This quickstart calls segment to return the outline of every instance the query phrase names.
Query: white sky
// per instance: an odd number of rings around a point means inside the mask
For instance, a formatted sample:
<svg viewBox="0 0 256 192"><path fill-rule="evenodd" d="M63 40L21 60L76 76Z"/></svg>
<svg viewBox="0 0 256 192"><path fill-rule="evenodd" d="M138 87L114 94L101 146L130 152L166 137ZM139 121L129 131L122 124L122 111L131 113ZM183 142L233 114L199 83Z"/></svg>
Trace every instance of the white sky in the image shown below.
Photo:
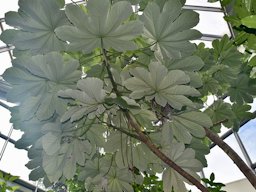
<svg viewBox="0 0 256 192"><path fill-rule="evenodd" d="M234 166L232 162L219 148L215 147L207 157L209 166L204 170L207 176L209 176L211 172L215 173L217 181L226 183L238 180L244 177L238 169ZM0 168L15 175L21 176L21 179L28 180L28 175L29 171L24 165L29 161L26 155L26 151L22 150L15 149L12 144L9 143L7 149L1 162L0 163ZM200 11L200 23L196 28L202 32L207 34L224 35L225 33L229 33L227 25L223 19L223 13L209 13ZM255 151L256 147L256 143L254 139L256 130L255 129L255 121L248 125L248 129L242 129L240 132L243 137L244 141L248 141L245 144L247 148L248 146L249 154L253 154L253 158L256 162L256 155ZM11 125L9 124L9 120L10 116L9 112L0 106L0 132L7 134ZM18 0L0 0L0 18L4 18L4 13L11 10L15 12L18 8L17 4ZM0 53L0 76L4 71L5 69L11 66L10 59L8 53ZM204 5L208 6L219 7L219 3L210 4L205 2L208 0L187 0L187 4L200 6ZM225 140L241 155L241 151L238 150L238 146L235 141L234 136L229 138ZM21 136L20 132L14 130L12 138L17 139ZM4 141L0 139L0 151ZM211 47L210 42L206 42L207 47ZM0 40L0 46L4 45Z"/></svg>

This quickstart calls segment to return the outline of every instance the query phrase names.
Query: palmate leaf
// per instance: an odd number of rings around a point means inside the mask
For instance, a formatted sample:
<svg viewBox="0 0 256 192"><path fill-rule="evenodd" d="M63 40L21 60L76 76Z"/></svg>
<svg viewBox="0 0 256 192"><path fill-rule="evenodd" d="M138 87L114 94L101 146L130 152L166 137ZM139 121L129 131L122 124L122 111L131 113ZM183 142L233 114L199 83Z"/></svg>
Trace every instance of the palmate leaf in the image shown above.
<svg viewBox="0 0 256 192"><path fill-rule="evenodd" d="M200 77L198 73L196 72L199 71L204 65L204 63L200 57L196 56L189 56L181 59L171 60L166 60L162 63L169 69L167 70L181 70L185 72L190 78L190 85L196 88L197 88L202 86L202 82Z"/></svg>
<svg viewBox="0 0 256 192"><path fill-rule="evenodd" d="M158 63L151 63L149 66L149 72L145 69L140 67L130 70L130 73L134 76L125 81L124 85L133 92L129 96L134 99L139 99L145 96L146 100L154 100L160 105L164 107L167 103L176 109L181 109L183 105L193 107L193 102L185 96L200 96L199 92L195 89L189 86L185 85L190 82L189 78L183 71L177 70L168 71L166 67Z"/></svg>
<svg viewBox="0 0 256 192"><path fill-rule="evenodd" d="M97 78L87 78L78 81L77 86L77 88L80 90L76 90L68 89L64 91L61 91L57 94L61 97L66 98L71 98L75 100L76 101L76 105L69 108L68 109L66 113L62 116L61 121L62 122L64 122L70 119L71 122L76 121L80 119L85 116L88 116L89 119L93 119L96 116L101 114L105 111L105 107L103 106L104 100L106 96L106 92L103 88L103 81Z"/></svg>
<svg viewBox="0 0 256 192"><path fill-rule="evenodd" d="M13 67L7 69L3 75L3 77L6 81L12 85L12 89L8 92L7 97L9 101L21 104L20 109L21 120L26 120L31 118L35 116L40 120L49 119L56 111L59 115L63 113L66 107L66 101L58 98L57 93L59 90L63 90L74 87L76 82L81 77L81 72L77 70L78 66L78 61L70 59L64 61L62 56L58 53L53 52L45 55L34 56L30 58L26 57L17 59L13 61Z"/></svg>
<svg viewBox="0 0 256 192"><path fill-rule="evenodd" d="M74 126L70 123L64 124L59 123L48 123L42 128L44 133L46 133L42 138L42 145L44 152L42 155L43 160L42 162L43 168L49 180L52 182L58 181L62 174L65 178L69 179L73 178L76 171L77 164L84 166L87 157L92 151L92 146L88 140L78 138L73 136L70 132L67 136L62 131L68 128Z"/></svg>
<svg viewBox="0 0 256 192"><path fill-rule="evenodd" d="M61 1L53 0L19 0L19 4L20 8L18 12L9 12L5 15L6 23L9 25L19 28L21 30L16 30L12 29L4 31L1 36L0 39L7 44L13 44L17 50L27 50L34 54L38 54L47 53L52 51L65 50L65 43L59 39L57 37L54 31L57 27L64 25L68 25L69 23L68 19L67 19L63 10L59 10L65 5L59 2Z"/></svg>
<svg viewBox="0 0 256 192"><path fill-rule="evenodd" d="M248 16L244 18L241 19L241 23L247 27L249 28L253 28L256 29L256 15L252 15Z"/></svg>
<svg viewBox="0 0 256 192"><path fill-rule="evenodd" d="M88 0L86 8L88 9L86 14L79 6L69 5L66 8L66 14L69 19L73 24L75 26L62 26L55 30L58 36L62 39L69 42L68 46L69 50L82 50L87 53L88 53L97 48L102 47L106 49L112 48L118 51L134 50L136 47L135 43L131 41L136 37L142 33L142 23L138 21L129 21L124 23L129 17L132 13L132 8L130 3L126 1L117 2L111 6L110 1L106 0Z"/></svg>
<svg viewBox="0 0 256 192"><path fill-rule="evenodd" d="M209 128L212 126L212 122L210 118L205 114L201 112L197 112L194 111L190 112L186 112L176 116L175 115L172 117L172 121L168 123L170 127L173 131L173 133L177 140L182 142L186 144L189 144L193 138L192 135L198 138L201 138L205 136L205 133L204 128Z"/></svg>
<svg viewBox="0 0 256 192"><path fill-rule="evenodd" d="M100 157L97 157L92 160L88 160L85 164L85 166L79 174L79 180L84 181L85 181L87 190L90 191L106 191L125 192L123 191L129 192L133 192L133 189L130 183L137 182L139 182L134 179L138 177L134 175L126 168L118 168L113 160L113 156L108 154L105 155Z"/></svg>
<svg viewBox="0 0 256 192"><path fill-rule="evenodd" d="M214 64L215 63L214 60L213 51L214 53L213 49L209 48L206 47L204 43L199 43L201 44L197 45L197 49L194 53L194 55L198 56L203 60L204 64L203 69L202 67L201 71L206 71L210 69Z"/></svg>
<svg viewBox="0 0 256 192"><path fill-rule="evenodd" d="M173 141L171 133L169 131L170 129L166 126L164 126L162 132L162 151L171 159L177 164L184 170L192 175L199 180L200 180L199 176L195 173L201 171L203 166L202 165L196 158L195 160L195 152L194 150L189 148L185 148L184 144ZM173 169L165 165L166 167L163 173L162 180L163 178L163 188L164 192L168 192L173 188L174 191L185 192L187 191L185 186L184 181L188 183L188 181L187 181Z"/></svg>
<svg viewBox="0 0 256 192"><path fill-rule="evenodd" d="M19 106L16 106L10 109L12 118L11 116L10 122L13 124L13 128L17 130L22 130L20 131L24 132L21 138L15 143L15 147L21 149L25 149L32 145L42 136L41 130L40 128L46 123L43 121L39 121L39 120L35 118L29 119L31 120L23 121L21 118L21 114L19 108Z"/></svg>
<svg viewBox="0 0 256 192"><path fill-rule="evenodd" d="M234 43L228 39L230 38L226 35L220 40L214 40L212 44L214 53L213 52L214 56L215 65L214 65L209 69L210 73L212 73L214 78L220 82L232 83L236 78L240 71L241 65L241 61L242 55L233 44Z"/></svg>
<svg viewBox="0 0 256 192"><path fill-rule="evenodd" d="M131 183L134 182L133 175L126 169L128 168L119 169L121 168L112 168L108 175L108 191L123 192L123 191L128 192L132 192L134 191L132 186Z"/></svg>
<svg viewBox="0 0 256 192"><path fill-rule="evenodd" d="M256 95L256 91L255 80L250 80L250 79L247 74L240 74L237 78L236 80L231 83L231 86L228 91L229 96L231 101L241 105L244 103L252 103L253 101L254 96Z"/></svg>
<svg viewBox="0 0 256 192"><path fill-rule="evenodd" d="M224 122L222 124L226 127L230 128L233 124L233 119L235 119L236 118L234 113L233 112L230 104L228 103L224 103L223 101L217 100L219 101L216 101L209 107L205 110L205 112L212 120L213 124L218 124L210 128L214 131L218 133L220 132L221 124L220 122Z"/></svg>
<svg viewBox="0 0 256 192"><path fill-rule="evenodd" d="M181 58L182 56L189 55L195 50L195 46L188 41L191 40L196 39L201 36L200 32L190 28L194 27L198 23L199 19L198 14L192 11L188 10L182 10L182 5L179 0L168 0L164 5L162 9L154 2L149 3L146 8L141 18L144 24L144 35L148 40L150 44L156 44L151 48L160 53L161 57L177 58Z"/></svg>
<svg viewBox="0 0 256 192"><path fill-rule="evenodd" d="M204 167L207 167L207 161L205 156L210 153L210 150L208 145L204 143L204 141L199 138L192 138L191 143L188 145L185 146L188 148L193 148L191 149L195 150L195 155L196 159L200 161Z"/></svg>
<svg viewBox="0 0 256 192"><path fill-rule="evenodd" d="M114 158L116 165L120 168L135 167L141 171L146 171L148 167L149 164L154 162L156 158L152 152L143 144L138 143L137 141L122 133L120 133L116 131L117 132L110 132L105 145L104 146L104 151L109 152L114 152L115 154L115 158Z"/></svg>
<svg viewBox="0 0 256 192"><path fill-rule="evenodd" d="M238 104L233 104L232 107L232 111L234 112L235 116L233 128L236 131L238 131L241 126L242 122L246 120L249 120L255 118L255 114L254 114L250 112L249 112L251 108L251 106L246 104L242 105Z"/></svg>
<svg viewBox="0 0 256 192"><path fill-rule="evenodd" d="M203 85L200 89L200 93L205 96L209 95L209 93L213 94L217 94L221 89L222 88L220 84L216 79L212 78L212 76L211 75L203 74L202 78L203 84Z"/></svg>
<svg viewBox="0 0 256 192"><path fill-rule="evenodd" d="M106 174L108 170L111 165L111 163L110 159L105 156L100 157L102 158L96 157L94 159L86 161L84 168L85 169L82 169L78 176L79 180L83 180L84 181L88 179L89 178L94 178L98 176L96 175L101 175L101 176Z"/></svg>
<svg viewBox="0 0 256 192"><path fill-rule="evenodd" d="M29 174L30 179L34 181L38 180L38 176L39 178L43 178L46 175L42 167L42 153L43 151L41 141L39 138L32 146L28 148L28 157L30 160L26 165L27 168L33 171L31 171L31 177ZM38 175L34 175L37 173L38 173Z"/></svg>

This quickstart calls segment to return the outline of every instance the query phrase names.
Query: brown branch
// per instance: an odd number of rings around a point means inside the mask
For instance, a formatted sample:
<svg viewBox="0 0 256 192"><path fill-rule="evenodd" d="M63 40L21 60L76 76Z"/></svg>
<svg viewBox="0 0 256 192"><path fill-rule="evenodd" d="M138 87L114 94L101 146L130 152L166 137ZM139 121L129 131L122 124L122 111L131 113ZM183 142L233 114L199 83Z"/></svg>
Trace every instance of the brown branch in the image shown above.
<svg viewBox="0 0 256 192"><path fill-rule="evenodd" d="M193 184L200 190L203 192L208 192L208 189L199 182L201 181L199 181L191 175L185 171L178 165L174 162L161 151L157 148L157 147L149 138L149 137L142 132L140 127L132 118L128 112L127 111L126 116L130 124L134 129L140 138L140 142L141 141L158 157L164 162L176 171L182 176L192 183Z"/></svg>
<svg viewBox="0 0 256 192"><path fill-rule="evenodd" d="M219 125L228 121L228 119L225 119L214 123L213 126L213 127Z"/></svg>
<svg viewBox="0 0 256 192"><path fill-rule="evenodd" d="M193 184L200 190L203 192L209 192L207 188L200 183L200 181L199 181L191 175L185 171L179 166L169 158L162 152L158 149L154 143L152 142L151 141L148 136L143 133L140 129L140 126L135 122L134 122L129 113L130 112L125 111L126 116L128 120L128 121L132 127L138 135L137 138L139 140L148 146L149 149L159 158L168 165ZM113 91L117 94L115 95L120 96L120 94L117 88L117 85L110 70L107 56L106 51L103 47L103 41L101 41L103 57L104 59L105 65L107 69L108 75L112 84L113 88Z"/></svg>
<svg viewBox="0 0 256 192"><path fill-rule="evenodd" d="M116 84L110 68L110 65L109 65L106 51L103 47L103 41L102 43L102 52L105 65L105 67L106 67L109 78L113 87L113 89L117 96L120 96L120 94L117 87L117 84Z"/></svg>
<svg viewBox="0 0 256 192"><path fill-rule="evenodd" d="M233 161L241 171L247 178L254 188L256 189L256 176L253 172L240 157L231 147L227 144L216 134L209 129L205 128L206 136L213 142L221 148Z"/></svg>

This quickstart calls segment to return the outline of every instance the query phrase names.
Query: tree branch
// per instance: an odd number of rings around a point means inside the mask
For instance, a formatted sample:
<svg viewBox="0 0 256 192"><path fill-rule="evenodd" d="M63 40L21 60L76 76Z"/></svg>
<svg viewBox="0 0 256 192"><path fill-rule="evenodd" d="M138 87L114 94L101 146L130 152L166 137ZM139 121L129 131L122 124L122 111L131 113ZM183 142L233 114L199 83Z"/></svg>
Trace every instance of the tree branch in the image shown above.
<svg viewBox="0 0 256 192"><path fill-rule="evenodd" d="M127 111L124 111L128 120L128 121L137 134L139 134L135 136L137 137L131 136L139 140L145 144L146 144L149 149L158 157L164 162L168 165L193 184L199 189L203 192L208 192L208 189L204 186L195 178L191 175L185 171L162 152L158 149L154 143L150 140L148 136L147 136L140 130L140 126L135 122L133 120L130 115ZM121 96L117 88L117 85L110 70L107 56L106 51L103 47L103 42L101 42L102 44L102 50L104 61L108 74L109 77L113 87L113 91L115 92L117 96ZM114 128L124 133L123 131L125 131L122 129L120 130L119 128L111 126ZM132 133L127 132L124 134L130 135Z"/></svg>
<svg viewBox="0 0 256 192"><path fill-rule="evenodd" d="M111 83L113 87L113 89L117 96L120 96L120 94L117 88L117 84L115 83L112 73L110 69L110 66L108 62L106 50L103 48L103 44L102 46L102 49L103 57L105 64L105 66L107 70L108 75L110 79Z"/></svg>
<svg viewBox="0 0 256 192"><path fill-rule="evenodd" d="M209 129L205 128L206 136L213 142L221 148L233 161L241 171L247 178L254 188L256 189L256 176L253 172L240 157L231 147L227 144L216 134Z"/></svg>
<svg viewBox="0 0 256 192"><path fill-rule="evenodd" d="M158 149L156 145L152 142L151 141L148 136L145 135L141 130L139 125L135 122L134 121L128 112L126 112L126 116L128 120L128 121L138 135L141 141L158 157L169 166L179 173L179 174L185 178L193 184L199 189L203 192L208 192L208 189L204 186L196 179L191 175L185 171L178 165L174 162L161 151Z"/></svg>

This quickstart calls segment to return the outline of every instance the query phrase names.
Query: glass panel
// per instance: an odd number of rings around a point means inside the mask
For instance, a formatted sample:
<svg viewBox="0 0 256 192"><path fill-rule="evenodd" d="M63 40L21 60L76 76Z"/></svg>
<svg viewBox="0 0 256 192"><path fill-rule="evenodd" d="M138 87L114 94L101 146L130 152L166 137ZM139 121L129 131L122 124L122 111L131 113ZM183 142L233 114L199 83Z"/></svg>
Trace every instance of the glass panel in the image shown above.
<svg viewBox="0 0 256 192"><path fill-rule="evenodd" d="M216 7L220 8L221 6L219 2L211 3L210 3L206 0L187 0L186 3L186 5L202 6L205 7Z"/></svg>
<svg viewBox="0 0 256 192"><path fill-rule="evenodd" d="M9 0L7 1L3 1L1 2L0 11L0 18L4 18L5 13L9 11L17 11L18 9L18 0Z"/></svg>
<svg viewBox="0 0 256 192"><path fill-rule="evenodd" d="M194 28L200 31L201 33L206 34L219 36L223 36L225 34L229 34L227 35L231 36L228 26L226 22L223 17L224 17L224 14L220 12L215 12L199 11L195 11L198 12L200 16L200 20L198 25Z"/></svg>
<svg viewBox="0 0 256 192"><path fill-rule="evenodd" d="M256 162L256 140L255 142L256 134L256 119L253 119L240 128L238 133L249 155L253 163Z"/></svg>
<svg viewBox="0 0 256 192"><path fill-rule="evenodd" d="M239 156L243 159L243 161L247 162L246 161L246 160L237 141L233 133L232 135L231 135L224 140Z"/></svg>
<svg viewBox="0 0 256 192"><path fill-rule="evenodd" d="M2 52L4 53L0 53L0 62L1 60L0 65L0 75L2 75L6 69L12 66L11 64L11 60L10 56L8 52Z"/></svg>
<svg viewBox="0 0 256 192"><path fill-rule="evenodd" d="M215 175L216 179L217 182L228 183L244 178L244 176L229 157L218 147L216 145L212 150L211 148L211 153L206 157L208 162L208 167L204 169L205 175L208 179L212 171ZM230 135L225 141L243 158L242 153L235 139L234 135Z"/></svg>
<svg viewBox="0 0 256 192"><path fill-rule="evenodd" d="M6 46L6 44L0 40L0 48Z"/></svg>

